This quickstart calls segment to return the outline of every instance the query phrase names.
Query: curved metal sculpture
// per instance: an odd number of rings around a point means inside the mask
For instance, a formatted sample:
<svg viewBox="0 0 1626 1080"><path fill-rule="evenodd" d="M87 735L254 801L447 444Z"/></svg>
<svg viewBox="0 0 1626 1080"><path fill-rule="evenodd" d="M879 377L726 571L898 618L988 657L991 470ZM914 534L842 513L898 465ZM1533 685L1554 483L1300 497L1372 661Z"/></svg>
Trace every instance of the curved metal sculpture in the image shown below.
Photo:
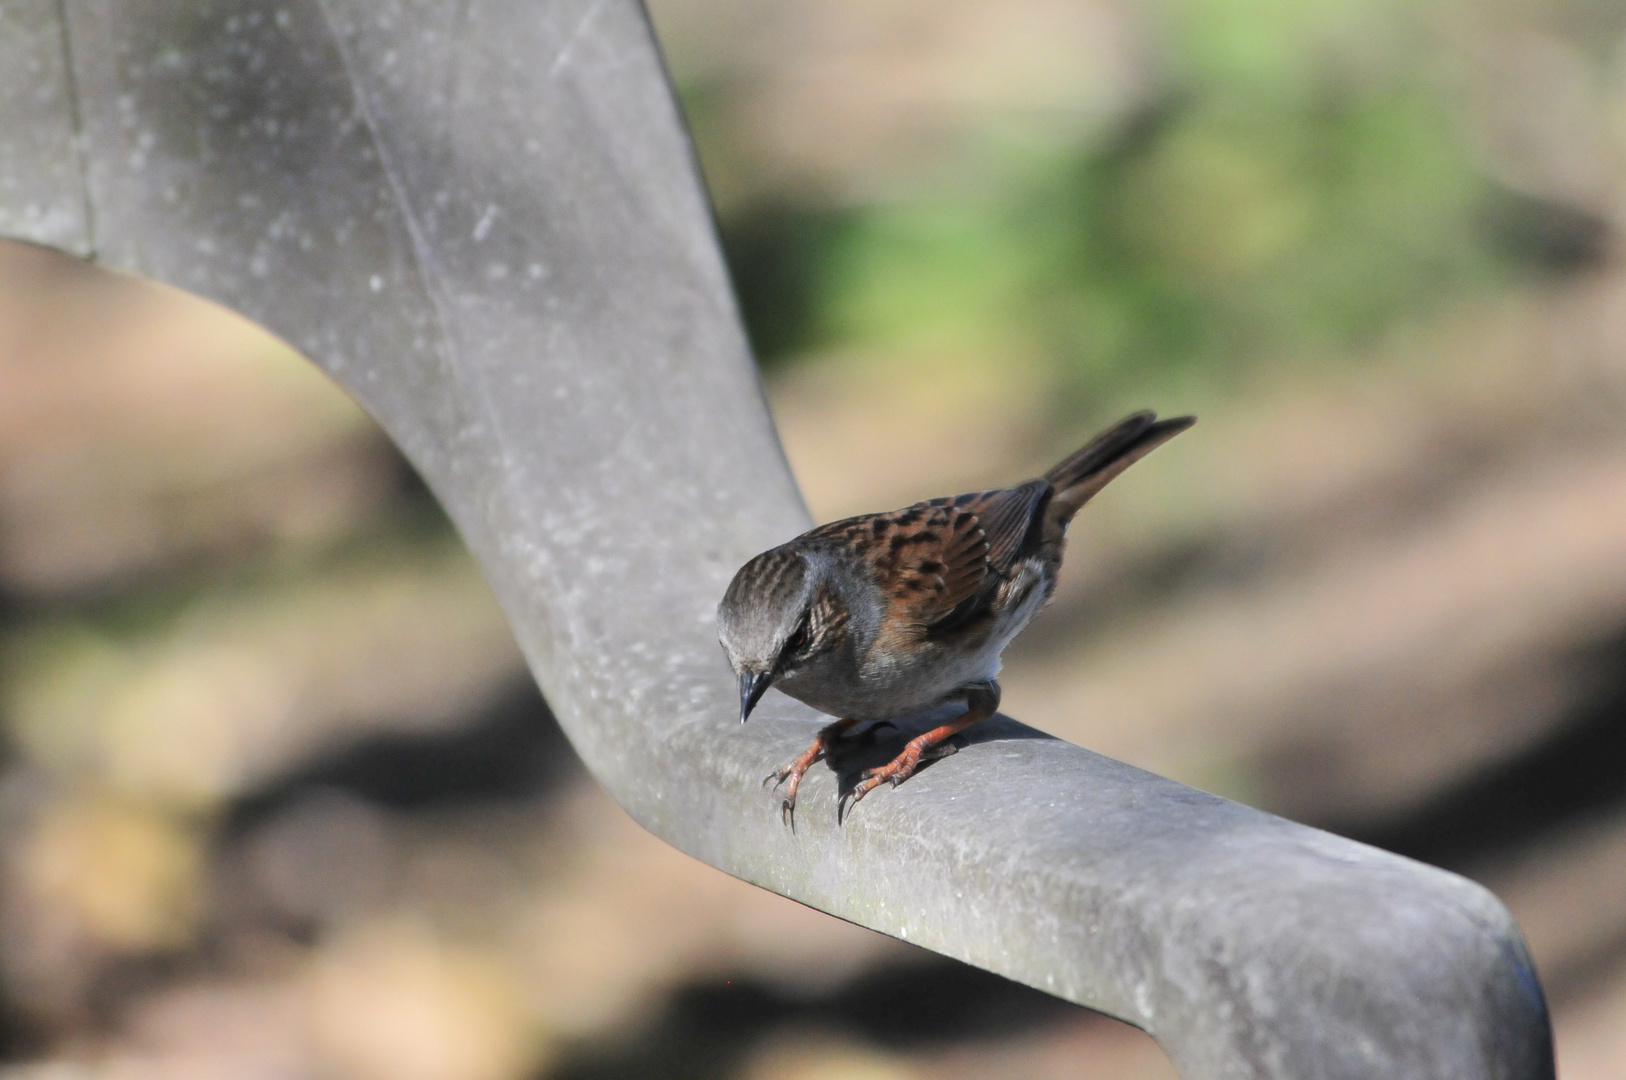
<svg viewBox="0 0 1626 1080"><path fill-rule="evenodd" d="M999 719L968 749L836 827L834 814L804 814L797 834L783 828L760 776L805 745L820 719L779 698L744 730L713 626L716 600L736 566L809 525L772 428L735 310L696 168L645 17L636 0L217 0L5 0L0 5L0 233L58 247L198 293L260 321L326 368L376 416L434 487L488 574L550 703L591 772L649 830L706 862L789 897L1125 1019L1153 1033L1186 1078L1542 1078L1554 1075L1548 1016L1518 929L1488 892L1455 876L1192 790ZM809 805L833 805L833 776L819 769L803 791Z"/></svg>

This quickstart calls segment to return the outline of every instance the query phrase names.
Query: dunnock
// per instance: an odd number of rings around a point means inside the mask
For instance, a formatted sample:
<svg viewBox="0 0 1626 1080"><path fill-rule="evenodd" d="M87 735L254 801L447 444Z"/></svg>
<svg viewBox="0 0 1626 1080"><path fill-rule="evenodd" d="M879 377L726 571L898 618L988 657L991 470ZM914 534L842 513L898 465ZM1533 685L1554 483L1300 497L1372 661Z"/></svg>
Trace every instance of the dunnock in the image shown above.
<svg viewBox="0 0 1626 1080"><path fill-rule="evenodd" d="M950 737L997 712L1001 691L996 680L1002 651L1045 605L1054 590L1068 524L1084 503L1133 463L1195 422L1192 416L1159 421L1149 410L1125 418L1037 479L1006 489L935 499L895 511L855 517L820 526L747 562L736 574L719 606L720 641L739 680L742 723L770 685L838 719L822 730L804 753L766 778L785 785L782 813L793 813L799 781L841 735L860 722L903 718L960 699L966 711L914 739L889 764L865 771L850 795L853 805L881 783L901 784Z"/></svg>

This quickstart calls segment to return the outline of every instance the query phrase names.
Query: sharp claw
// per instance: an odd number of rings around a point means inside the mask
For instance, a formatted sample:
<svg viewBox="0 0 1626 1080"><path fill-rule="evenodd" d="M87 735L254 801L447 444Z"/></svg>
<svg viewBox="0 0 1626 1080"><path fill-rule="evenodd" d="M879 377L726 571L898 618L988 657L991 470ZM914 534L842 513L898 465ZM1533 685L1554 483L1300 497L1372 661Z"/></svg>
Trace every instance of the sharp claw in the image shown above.
<svg viewBox="0 0 1626 1080"><path fill-rule="evenodd" d="M789 764L767 775L760 785L765 787L772 783L776 786L789 782L789 787L781 807L782 823L787 823L794 832L794 812L797 790L808 769L819 761L829 759L832 742L857 721L843 720L821 731L818 737L806 752ZM838 805L838 821L840 817L840 809Z"/></svg>
<svg viewBox="0 0 1626 1080"><path fill-rule="evenodd" d="M781 824L788 824L794 833L794 812L800 780L803 774L796 771L795 766L787 766L770 774L764 781L765 787L768 780L775 780L777 786L789 780L790 786L781 802Z"/></svg>
<svg viewBox="0 0 1626 1080"><path fill-rule="evenodd" d="M867 778L857 786L838 804L838 824L842 823L844 816L849 816L853 809L874 787L878 786L878 783Z"/></svg>

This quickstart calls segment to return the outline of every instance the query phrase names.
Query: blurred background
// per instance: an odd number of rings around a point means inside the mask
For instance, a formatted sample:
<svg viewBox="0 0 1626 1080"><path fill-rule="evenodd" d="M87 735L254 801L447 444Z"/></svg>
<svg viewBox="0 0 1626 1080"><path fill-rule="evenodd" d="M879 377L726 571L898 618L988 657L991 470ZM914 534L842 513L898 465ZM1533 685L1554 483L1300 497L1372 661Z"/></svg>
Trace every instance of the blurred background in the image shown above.
<svg viewBox="0 0 1626 1080"><path fill-rule="evenodd" d="M1522 923L1552 999L1565 1080L1626 1078L1626 78L1626 6L1604 0L650 0L713 195L737 288L791 460L821 520L1028 477L1127 409L1198 412L1203 423L1108 490L1081 518L1056 604L1007 655L1006 710L1057 735L1210 790L1467 874L1498 892ZM3 1076L359 1080L899 1080L928 1077L1171 1078L1173 1069L1139 1031L805 909L711 871L643 834L587 778L549 716L479 575L427 493L369 421L315 370L252 326L190 298L14 244L0 256L0 1049Z"/></svg>

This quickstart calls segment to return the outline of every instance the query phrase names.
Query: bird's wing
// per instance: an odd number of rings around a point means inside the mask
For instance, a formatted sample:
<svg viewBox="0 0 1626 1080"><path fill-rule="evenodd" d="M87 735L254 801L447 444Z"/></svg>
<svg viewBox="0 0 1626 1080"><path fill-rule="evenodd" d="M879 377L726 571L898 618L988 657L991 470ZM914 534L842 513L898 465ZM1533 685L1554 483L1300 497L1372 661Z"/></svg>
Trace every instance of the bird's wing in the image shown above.
<svg viewBox="0 0 1626 1080"><path fill-rule="evenodd" d="M870 533L865 542L875 554L875 568L880 585L906 623L923 629L961 622L992 594L992 587L1009 569L1051 487L1045 480L1034 480L1018 487L945 498L860 520Z"/></svg>
<svg viewBox="0 0 1626 1080"><path fill-rule="evenodd" d="M1037 516L1053 490L1052 484L1043 479L1034 479L1016 487L959 496L949 501L958 509L969 510L975 514L989 544L988 560L991 568L1001 574L1009 572Z"/></svg>

